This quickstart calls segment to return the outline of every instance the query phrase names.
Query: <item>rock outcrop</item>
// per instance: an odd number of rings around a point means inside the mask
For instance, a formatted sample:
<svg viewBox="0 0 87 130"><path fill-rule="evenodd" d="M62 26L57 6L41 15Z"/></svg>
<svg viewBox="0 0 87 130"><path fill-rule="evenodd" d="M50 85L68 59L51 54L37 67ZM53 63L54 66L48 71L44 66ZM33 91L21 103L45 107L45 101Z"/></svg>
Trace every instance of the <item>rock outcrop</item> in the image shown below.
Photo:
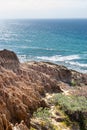
<svg viewBox="0 0 87 130"><path fill-rule="evenodd" d="M7 69L11 69L14 70L18 68L19 66L19 62L18 58L14 52L9 51L5 49L6 50L0 51L0 66L1 66Z"/></svg>
<svg viewBox="0 0 87 130"><path fill-rule="evenodd" d="M30 125L30 118L31 118L34 111L39 107L44 107L48 105L44 102L42 97L44 97L46 92L50 93L57 92L55 93L60 92L64 91L64 89L66 89L70 88L71 85L73 85L72 81L74 82L76 86L86 86L87 84L87 76L86 74L82 74L72 70L68 70L66 67L53 64L44 62L32 62L21 64L18 59L15 53L7 50L2 50L4 51L0 51L0 130L14 130L15 128L19 130L19 129L22 130L22 127L26 127L25 130L29 129ZM24 125L22 121L22 125L21 127L21 122L23 119L24 123ZM17 125L14 124L18 123Z"/></svg>

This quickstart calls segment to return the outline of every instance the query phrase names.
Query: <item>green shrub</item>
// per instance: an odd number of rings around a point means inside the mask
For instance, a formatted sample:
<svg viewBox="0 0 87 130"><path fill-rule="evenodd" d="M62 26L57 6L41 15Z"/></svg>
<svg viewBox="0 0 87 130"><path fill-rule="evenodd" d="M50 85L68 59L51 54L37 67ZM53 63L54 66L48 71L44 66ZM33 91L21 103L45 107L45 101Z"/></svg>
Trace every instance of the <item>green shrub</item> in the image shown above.
<svg viewBox="0 0 87 130"><path fill-rule="evenodd" d="M68 110L72 112L79 111L87 111L87 101L85 97L81 96L82 97L74 96L67 96L63 94L58 94L54 96L51 100L55 105L59 105L64 111Z"/></svg>
<svg viewBox="0 0 87 130"><path fill-rule="evenodd" d="M65 113L67 113L70 118L71 119L75 119L73 120L78 122L81 129L86 130L87 130L86 128L87 124L87 116L84 114L87 113L87 99L83 96L79 97L81 96L67 96L63 94L58 94L54 96L51 100L51 102L55 104L55 105L60 107ZM75 117L72 116L73 114L74 116ZM67 123L67 120L66 121Z"/></svg>
<svg viewBox="0 0 87 130"><path fill-rule="evenodd" d="M39 107L35 113L34 111L33 117L36 118L40 119L40 121L39 122L42 129L46 128L50 130L57 130L55 125L55 129L54 126L52 123L51 118L51 113L50 113L48 108L44 108L44 110L41 106L40 109Z"/></svg>
<svg viewBox="0 0 87 130"><path fill-rule="evenodd" d="M51 116L48 108L44 108L44 110L41 106L39 109L38 108L36 112L34 112L33 116L37 118L44 119L46 120L47 119Z"/></svg>

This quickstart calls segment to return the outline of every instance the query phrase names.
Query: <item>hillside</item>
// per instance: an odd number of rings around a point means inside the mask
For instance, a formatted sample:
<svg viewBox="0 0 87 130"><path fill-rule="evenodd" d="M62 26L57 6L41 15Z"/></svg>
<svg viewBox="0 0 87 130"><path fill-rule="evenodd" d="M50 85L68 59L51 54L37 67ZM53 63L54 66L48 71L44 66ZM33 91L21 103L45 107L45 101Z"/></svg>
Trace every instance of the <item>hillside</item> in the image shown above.
<svg viewBox="0 0 87 130"><path fill-rule="evenodd" d="M51 116L49 119L53 119L49 122L53 121L54 125L56 123L52 117L52 104L55 110L56 103L52 98L54 99L55 94L63 94L68 97L70 96L81 97L87 98L87 75L85 74L80 73L73 70L70 70L63 66L60 66L52 63L42 62L35 62L35 61L24 63L20 63L15 53L7 50L2 50L4 51L0 51L0 130L30 130L28 129L35 130L54 130L51 128L45 127L41 127L40 121L38 118L39 122L39 123L34 119L38 117L33 115L37 115L37 109L42 109L39 111L43 113L43 110L50 108L49 109ZM69 119L68 123L73 124L73 120L78 123L78 129L82 129L81 126L81 121L82 119L82 124L83 130L87 130L87 104L85 101L86 108L80 110L76 109L75 111L71 113L69 109L67 108L65 104L64 104L66 110L62 109L63 105L62 104L60 105L58 101L57 103L57 107L62 106L56 110L58 110L65 113L63 116L65 116L65 114L69 117ZM73 128L69 128L69 129L74 130L75 128L71 127ZM56 130L58 130L58 128L53 129ZM66 129L68 130L68 125ZM67 102L67 98L65 101ZM81 117L78 115L82 115ZM47 111L49 114L48 110ZM85 119L85 124L84 122Z"/></svg>

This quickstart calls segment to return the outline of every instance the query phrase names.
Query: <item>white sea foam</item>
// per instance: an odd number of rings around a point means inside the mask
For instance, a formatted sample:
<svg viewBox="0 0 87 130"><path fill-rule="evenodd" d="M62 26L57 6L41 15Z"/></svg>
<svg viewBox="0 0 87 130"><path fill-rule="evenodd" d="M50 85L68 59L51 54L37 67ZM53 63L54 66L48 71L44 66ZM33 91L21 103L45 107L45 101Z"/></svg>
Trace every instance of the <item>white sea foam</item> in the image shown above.
<svg viewBox="0 0 87 130"><path fill-rule="evenodd" d="M57 50L55 49L50 48L46 48L36 47L30 47L28 48L35 49L44 50L55 51Z"/></svg>
<svg viewBox="0 0 87 130"><path fill-rule="evenodd" d="M49 57L45 56L37 57L37 59L51 61L55 62L60 61L70 61L76 59L80 59L79 55L74 55L66 56L57 55Z"/></svg>
<svg viewBox="0 0 87 130"><path fill-rule="evenodd" d="M87 64L83 64L78 62L69 62L69 64L76 66L83 67L87 67Z"/></svg>
<svg viewBox="0 0 87 130"><path fill-rule="evenodd" d="M61 65L61 64L64 65L70 69L76 70L80 72L87 73L87 64L80 63L76 61L73 60L80 59L79 55L75 55L65 56L58 55L49 57L44 56L38 57L34 57L30 56L28 57L25 55L21 55L19 54L18 56L20 60L21 63L28 61L36 60L37 61L43 60L46 61L55 62Z"/></svg>
<svg viewBox="0 0 87 130"><path fill-rule="evenodd" d="M18 57L21 63L28 61L27 60L26 55L18 55Z"/></svg>
<svg viewBox="0 0 87 130"><path fill-rule="evenodd" d="M65 63L68 68L71 69L78 71L78 72L87 73L87 64L80 63L78 62L70 61L66 61Z"/></svg>

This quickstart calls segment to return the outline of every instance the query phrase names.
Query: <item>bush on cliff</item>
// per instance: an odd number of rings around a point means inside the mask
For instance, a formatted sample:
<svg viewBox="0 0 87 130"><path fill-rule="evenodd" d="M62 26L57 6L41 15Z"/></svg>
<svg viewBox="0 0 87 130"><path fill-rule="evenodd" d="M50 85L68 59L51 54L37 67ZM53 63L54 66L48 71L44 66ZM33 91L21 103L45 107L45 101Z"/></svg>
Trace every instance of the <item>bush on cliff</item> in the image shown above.
<svg viewBox="0 0 87 130"><path fill-rule="evenodd" d="M34 112L33 116L37 118L48 120L49 117L51 116L48 108L44 108L44 110L41 106L39 109L38 108L36 112Z"/></svg>
<svg viewBox="0 0 87 130"><path fill-rule="evenodd" d="M73 113L73 112L78 111L87 111L87 101L85 97L81 96L82 97L74 96L67 96L62 94L58 94L54 96L52 100L55 104L56 105L60 105L60 106L64 111L69 110Z"/></svg>
<svg viewBox="0 0 87 130"><path fill-rule="evenodd" d="M87 130L86 125L87 127L87 116L84 115L87 115L87 100L84 96L78 97L80 96L67 96L63 94L56 94L51 100L51 102L55 104L56 106L60 106L60 110L61 108L65 113L69 115L70 119L74 121L75 120L79 122L80 126L83 130Z"/></svg>

